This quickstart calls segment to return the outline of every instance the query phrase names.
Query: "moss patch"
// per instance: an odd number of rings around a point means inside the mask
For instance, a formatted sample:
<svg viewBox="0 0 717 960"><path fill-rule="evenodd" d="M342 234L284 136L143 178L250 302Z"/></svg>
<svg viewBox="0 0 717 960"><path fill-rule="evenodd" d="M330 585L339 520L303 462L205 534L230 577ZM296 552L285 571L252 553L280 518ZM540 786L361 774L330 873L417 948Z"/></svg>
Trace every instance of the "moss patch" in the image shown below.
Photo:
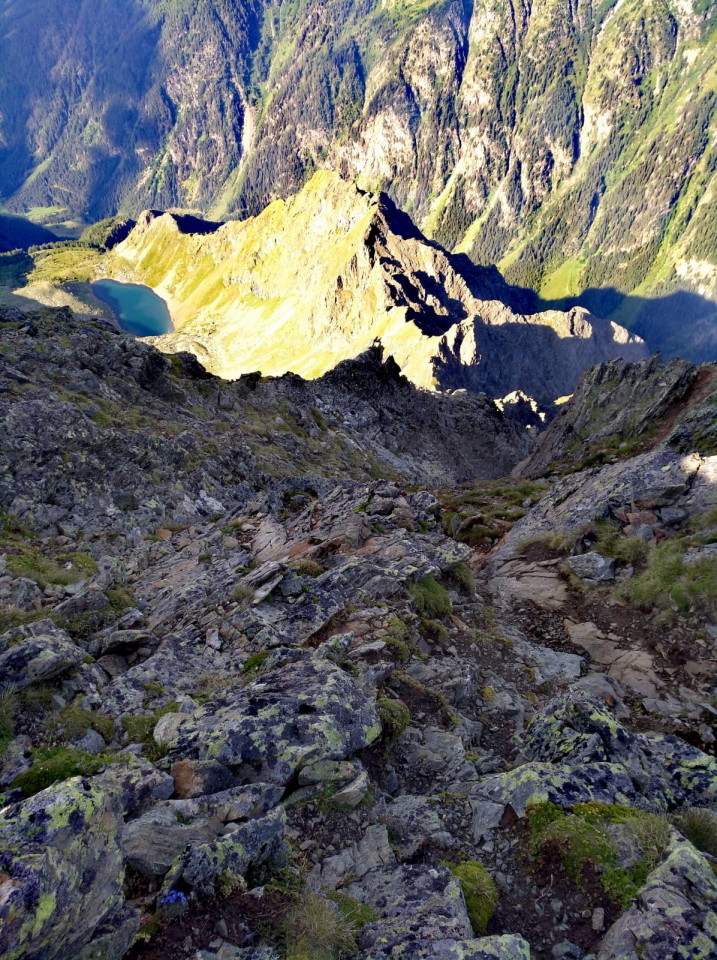
<svg viewBox="0 0 717 960"><path fill-rule="evenodd" d="M12 788L21 790L24 797L30 797L55 783L77 776L91 776L109 763L117 761L117 757L106 754L95 756L80 750L67 747L52 747L33 750L33 766L27 771L19 775L12 783Z"/></svg>
<svg viewBox="0 0 717 960"><path fill-rule="evenodd" d="M459 882L463 891L469 916L475 935L482 938L486 933L488 924L499 902L499 894L493 878L484 866L478 861L466 861L459 864L450 866L450 870Z"/></svg>
<svg viewBox="0 0 717 960"><path fill-rule="evenodd" d="M632 808L594 803L579 804L567 811L552 803L539 803L528 808L532 853L539 857L557 857L568 875L584 890L587 872L593 870L606 894L620 909L627 909L650 872L660 861L669 839L670 826L664 818ZM623 824L632 836L640 853L638 859L630 866L621 866L615 838L610 829L610 825Z"/></svg>
<svg viewBox="0 0 717 960"><path fill-rule="evenodd" d="M389 744L395 742L406 729L410 723L411 717L409 709L402 701L385 698L380 698L377 702L379 717L383 731L383 740Z"/></svg>

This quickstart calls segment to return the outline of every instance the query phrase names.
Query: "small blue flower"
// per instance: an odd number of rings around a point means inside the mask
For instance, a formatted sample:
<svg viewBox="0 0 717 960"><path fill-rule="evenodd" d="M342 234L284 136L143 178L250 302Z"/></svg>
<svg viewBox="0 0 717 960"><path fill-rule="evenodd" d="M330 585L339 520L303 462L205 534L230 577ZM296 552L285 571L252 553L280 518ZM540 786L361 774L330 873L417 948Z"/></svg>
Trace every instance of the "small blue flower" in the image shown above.
<svg viewBox="0 0 717 960"><path fill-rule="evenodd" d="M170 906L178 905L184 907L186 906L188 902L185 894L179 891L171 890L159 900L161 906Z"/></svg>

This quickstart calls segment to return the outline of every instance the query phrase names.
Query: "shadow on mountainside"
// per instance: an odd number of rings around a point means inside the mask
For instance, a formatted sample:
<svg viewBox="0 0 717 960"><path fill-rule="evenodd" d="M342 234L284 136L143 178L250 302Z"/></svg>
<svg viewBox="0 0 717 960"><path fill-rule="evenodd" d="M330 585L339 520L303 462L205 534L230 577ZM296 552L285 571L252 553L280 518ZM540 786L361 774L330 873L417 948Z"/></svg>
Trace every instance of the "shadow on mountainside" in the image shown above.
<svg viewBox="0 0 717 960"><path fill-rule="evenodd" d="M508 284L496 266L477 265L464 253L450 253L434 241L424 236L408 215L399 209L386 195L381 194L381 205L392 230L402 238L417 240L445 253L454 269L461 275L475 298L498 300L519 314L528 315L550 310L565 312L580 306L599 319L616 323L645 340L651 352L661 352L665 357L680 356L697 363L717 361L717 302L688 289L676 289L658 297L642 297L623 293L613 287L588 288L576 296L551 299L545 299L531 289Z"/></svg>
<svg viewBox="0 0 717 960"><path fill-rule="evenodd" d="M580 306L598 318L616 323L645 340L651 352L660 352L666 357L679 356L696 363L717 361L717 302L686 288L673 290L661 296L645 297L622 293L614 287L587 288L577 296L545 299L531 289L508 284L496 266L477 265L465 254L455 254L445 251L454 268L465 280L474 296L479 299L497 299L519 314L528 315L549 310L567 311ZM438 243L424 236L408 215L399 209L386 195L381 195L382 206L393 231L404 239L419 240L434 248L443 250Z"/></svg>
<svg viewBox="0 0 717 960"><path fill-rule="evenodd" d="M578 296L546 301L533 294L538 310L551 309L566 310L576 306L583 306L596 316L605 318L624 326L644 339L653 350L659 350L665 357L680 356L695 363L714 362L717 358L717 303L691 290L678 289L659 297L649 298L625 294L612 287L586 289Z"/></svg>
<svg viewBox="0 0 717 960"><path fill-rule="evenodd" d="M496 267L476 267L465 254L453 255L456 265L471 283L471 291L477 296L488 291L517 312L530 314L549 310L568 311L576 307L587 309L593 316L618 324L644 340L651 352L660 352L664 358L679 356L694 363L713 362L717 360L717 302L688 289L678 289L657 297L643 297L623 293L613 287L585 289L580 295L546 300L530 288L508 285Z"/></svg>
<svg viewBox="0 0 717 960"><path fill-rule="evenodd" d="M608 352L633 362L646 358L648 352L642 342L620 343L615 339L612 327L605 321L593 321L593 335L588 337L581 336L578 330L566 336L560 336L551 326L510 322L494 325L476 317L472 319L477 360L469 364L462 355L463 337L459 334L452 346L443 340L439 347L439 355L434 361L434 374L437 384L444 389L465 389L484 393L492 397L503 397L515 391L521 391L544 405L551 405L557 398L571 394L585 369L603 361Z"/></svg>

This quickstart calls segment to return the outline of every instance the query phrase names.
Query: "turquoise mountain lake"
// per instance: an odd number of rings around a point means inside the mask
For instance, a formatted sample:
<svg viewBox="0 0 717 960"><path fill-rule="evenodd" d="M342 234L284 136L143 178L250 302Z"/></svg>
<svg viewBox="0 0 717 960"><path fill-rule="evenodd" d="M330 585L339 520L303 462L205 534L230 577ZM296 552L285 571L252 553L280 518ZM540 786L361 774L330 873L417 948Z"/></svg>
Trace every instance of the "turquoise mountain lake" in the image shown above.
<svg viewBox="0 0 717 960"><path fill-rule="evenodd" d="M122 329L138 337L161 335L172 331L173 327L166 303L148 287L137 284L121 283L107 278L90 284L92 291L96 297L110 307Z"/></svg>

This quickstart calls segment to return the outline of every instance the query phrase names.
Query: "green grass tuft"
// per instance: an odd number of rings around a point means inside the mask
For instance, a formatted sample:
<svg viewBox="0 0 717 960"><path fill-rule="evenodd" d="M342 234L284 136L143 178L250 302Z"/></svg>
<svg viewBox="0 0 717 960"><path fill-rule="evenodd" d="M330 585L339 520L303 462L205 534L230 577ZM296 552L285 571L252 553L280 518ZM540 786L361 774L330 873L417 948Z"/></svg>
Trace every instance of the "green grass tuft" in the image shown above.
<svg viewBox="0 0 717 960"><path fill-rule="evenodd" d="M433 576L426 576L411 586L411 593L415 601L417 610L420 616L426 619L440 619L449 615L452 611L452 604L447 591Z"/></svg>
<svg viewBox="0 0 717 960"><path fill-rule="evenodd" d="M269 656L269 651L262 651L260 652L249 656L242 666L243 673L246 675L254 675L258 673Z"/></svg>
<svg viewBox="0 0 717 960"><path fill-rule="evenodd" d="M672 817L673 822L683 835L699 850L717 858L717 812L711 809L691 807L687 807L677 811Z"/></svg>
<svg viewBox="0 0 717 960"><path fill-rule="evenodd" d="M466 563L460 562L450 568L448 575L458 586L471 596L475 593L475 582L473 574L471 570Z"/></svg>
<svg viewBox="0 0 717 960"><path fill-rule="evenodd" d="M598 538L594 547L595 551L605 556L611 557L618 561L634 565L640 565L645 562L650 551L648 543L637 537L629 537L624 535L618 525L611 521L598 521L593 524L593 530Z"/></svg>
<svg viewBox="0 0 717 960"><path fill-rule="evenodd" d="M621 595L640 609L648 611L654 608L685 614L693 610L705 613L717 612L717 558L703 557L690 564L685 563L684 555L685 545L677 541L671 541L651 551L645 571L637 577L624 583L621 588Z"/></svg>
<svg viewBox="0 0 717 960"><path fill-rule="evenodd" d="M19 707L19 700L14 690L10 686L0 690L0 762L4 757L10 742L14 734L14 720Z"/></svg>
<svg viewBox="0 0 717 960"><path fill-rule="evenodd" d="M285 960L340 960L354 955L357 951L356 936L357 924L348 918L337 902L322 894L307 890L298 897L296 902L285 918L283 926L283 932L286 949Z"/></svg>

